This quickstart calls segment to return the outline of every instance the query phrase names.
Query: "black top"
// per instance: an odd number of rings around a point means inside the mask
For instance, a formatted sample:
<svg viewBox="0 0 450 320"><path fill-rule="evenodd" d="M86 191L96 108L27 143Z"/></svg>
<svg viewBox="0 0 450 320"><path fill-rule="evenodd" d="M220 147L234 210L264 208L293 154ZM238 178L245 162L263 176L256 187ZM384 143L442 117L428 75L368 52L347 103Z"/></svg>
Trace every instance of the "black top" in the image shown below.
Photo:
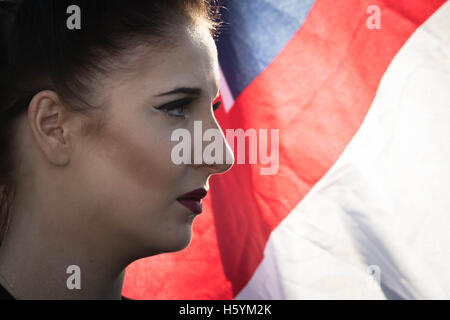
<svg viewBox="0 0 450 320"><path fill-rule="evenodd" d="M15 300L15 299L0 283L0 300Z"/></svg>
<svg viewBox="0 0 450 320"><path fill-rule="evenodd" d="M0 284L0 300L16 300L4 287ZM121 300L132 300L128 298L127 298L123 296L122 295Z"/></svg>

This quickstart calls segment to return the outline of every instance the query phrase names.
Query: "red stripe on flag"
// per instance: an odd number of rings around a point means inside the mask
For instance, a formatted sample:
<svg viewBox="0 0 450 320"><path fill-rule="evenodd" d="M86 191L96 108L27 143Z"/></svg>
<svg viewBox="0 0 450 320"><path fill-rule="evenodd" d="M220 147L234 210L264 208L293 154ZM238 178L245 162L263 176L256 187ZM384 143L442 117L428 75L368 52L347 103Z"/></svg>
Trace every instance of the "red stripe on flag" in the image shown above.
<svg viewBox="0 0 450 320"><path fill-rule="evenodd" d="M373 100L380 80L392 59L414 30L442 4L445 0L402 1L398 0L380 1L350 0L346 1L318 0L305 23L275 60L239 97L230 113L217 112L221 128L265 128L280 129L280 170L276 176L261 176L257 165L237 165L225 175L214 177L211 182L213 218L208 206L206 212L197 218L194 224L194 237L190 247L180 252L143 259L131 265L127 270L123 294L134 299L225 299L234 297L250 279L263 257L263 251L270 233L335 162L360 126ZM374 4L381 8L381 30L366 29L367 7Z"/></svg>

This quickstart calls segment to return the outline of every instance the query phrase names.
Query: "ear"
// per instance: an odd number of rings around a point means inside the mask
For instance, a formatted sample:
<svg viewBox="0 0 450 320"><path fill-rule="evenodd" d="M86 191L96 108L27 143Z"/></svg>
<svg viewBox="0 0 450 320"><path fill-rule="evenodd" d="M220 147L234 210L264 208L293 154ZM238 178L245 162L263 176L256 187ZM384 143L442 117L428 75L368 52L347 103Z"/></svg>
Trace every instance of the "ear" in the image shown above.
<svg viewBox="0 0 450 320"><path fill-rule="evenodd" d="M70 113L61 101L56 92L48 90L37 93L29 103L28 114L28 121L34 137L41 151L48 161L55 165L62 166L67 165L70 160L71 149L70 138L71 128L69 124Z"/></svg>

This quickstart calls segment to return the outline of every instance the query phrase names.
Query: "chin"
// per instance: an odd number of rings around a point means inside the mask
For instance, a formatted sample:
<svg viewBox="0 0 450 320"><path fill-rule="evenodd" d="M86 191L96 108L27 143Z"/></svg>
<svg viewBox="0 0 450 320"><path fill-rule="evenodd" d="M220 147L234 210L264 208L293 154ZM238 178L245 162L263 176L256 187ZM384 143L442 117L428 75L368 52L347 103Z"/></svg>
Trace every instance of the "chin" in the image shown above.
<svg viewBox="0 0 450 320"><path fill-rule="evenodd" d="M148 257L164 253L168 253L181 251L187 248L190 244L193 237L193 223L195 216L187 216L175 219L167 220L165 224L157 226L153 225L140 224L138 230L134 229L128 230L130 249L136 253L137 259Z"/></svg>
<svg viewBox="0 0 450 320"><path fill-rule="evenodd" d="M190 231L183 234L178 234L172 239L168 239L166 246L164 248L164 252L175 252L183 250L187 248L191 242L192 238L192 230L188 230Z"/></svg>
<svg viewBox="0 0 450 320"><path fill-rule="evenodd" d="M185 222L173 228L171 233L164 235L164 242L160 242L165 253L166 252L175 252L183 250L187 248L191 242L193 235L193 226L192 228L194 218L188 217Z"/></svg>
<svg viewBox="0 0 450 320"><path fill-rule="evenodd" d="M187 248L191 242L192 238L192 230L191 226L183 228L185 229L177 232L172 233L174 234L166 234L162 237L155 244L155 239L140 239L144 241L141 252L140 256L145 257L153 256L158 254L176 252L181 251Z"/></svg>

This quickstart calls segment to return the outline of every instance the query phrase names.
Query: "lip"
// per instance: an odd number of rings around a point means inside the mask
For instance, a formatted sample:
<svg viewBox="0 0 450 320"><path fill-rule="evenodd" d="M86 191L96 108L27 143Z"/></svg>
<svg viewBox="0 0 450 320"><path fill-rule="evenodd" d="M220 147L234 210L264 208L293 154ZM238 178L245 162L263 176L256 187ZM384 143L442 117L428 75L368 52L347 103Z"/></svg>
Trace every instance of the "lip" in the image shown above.
<svg viewBox="0 0 450 320"><path fill-rule="evenodd" d="M202 198L206 197L208 191L204 188L200 188L195 190L194 190L184 194L180 196L176 199L177 201L188 209L193 213L196 214L200 214L202 211Z"/></svg>

